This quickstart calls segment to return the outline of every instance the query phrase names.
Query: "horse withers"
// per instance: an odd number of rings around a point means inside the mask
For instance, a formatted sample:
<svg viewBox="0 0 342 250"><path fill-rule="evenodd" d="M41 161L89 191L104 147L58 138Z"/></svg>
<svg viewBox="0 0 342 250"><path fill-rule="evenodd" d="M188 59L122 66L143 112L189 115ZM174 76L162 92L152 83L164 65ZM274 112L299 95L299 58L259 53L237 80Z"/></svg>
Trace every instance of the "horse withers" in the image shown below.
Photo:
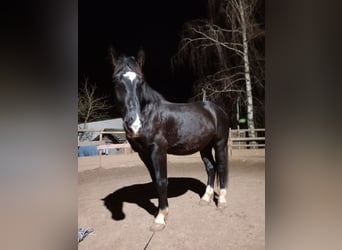
<svg viewBox="0 0 342 250"><path fill-rule="evenodd" d="M192 154L199 151L206 168L208 178L205 193L201 198L201 203L208 204L214 199L214 185L215 177L217 175L220 189L217 203L219 208L226 208L226 192L228 173L228 161L227 146L229 122L227 116L223 110L213 103L207 101L190 103L171 103L166 100L149 86L145 80L142 72L142 68L145 58L145 53L141 49L135 57L121 56L117 58L112 52L112 58L114 70L113 79L117 101L120 108L123 120L123 126L128 140L133 150L137 152L147 168L158 193L159 211L150 230L155 231L162 230L166 225L165 220L168 214L168 208L167 189L168 185L167 172L167 154L182 155ZM212 153L212 148L215 152L215 159Z"/></svg>

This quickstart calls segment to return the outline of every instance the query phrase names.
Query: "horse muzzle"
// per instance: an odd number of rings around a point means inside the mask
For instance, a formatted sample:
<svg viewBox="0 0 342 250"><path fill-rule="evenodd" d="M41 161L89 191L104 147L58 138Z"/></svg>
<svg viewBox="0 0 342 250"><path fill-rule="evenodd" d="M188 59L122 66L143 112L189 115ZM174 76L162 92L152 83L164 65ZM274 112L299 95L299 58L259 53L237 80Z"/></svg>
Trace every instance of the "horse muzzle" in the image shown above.
<svg viewBox="0 0 342 250"><path fill-rule="evenodd" d="M132 134L132 138L133 136L137 136L142 126L142 122L137 113L134 120L132 117L130 117L127 119L126 119L124 123L126 130L130 132L129 134Z"/></svg>

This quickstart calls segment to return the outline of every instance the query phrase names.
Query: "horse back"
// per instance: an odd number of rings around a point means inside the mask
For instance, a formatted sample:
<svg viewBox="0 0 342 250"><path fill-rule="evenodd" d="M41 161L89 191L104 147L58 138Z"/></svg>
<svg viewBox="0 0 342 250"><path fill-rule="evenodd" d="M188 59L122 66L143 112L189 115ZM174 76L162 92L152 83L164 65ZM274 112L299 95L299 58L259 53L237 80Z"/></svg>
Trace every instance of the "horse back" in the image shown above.
<svg viewBox="0 0 342 250"><path fill-rule="evenodd" d="M226 143L227 142L229 125L227 116L223 110L212 102L196 102L195 103L181 104L166 104L160 115L162 126L163 135L168 143L168 153L175 154L187 154L202 150L205 147L217 140L222 140Z"/></svg>

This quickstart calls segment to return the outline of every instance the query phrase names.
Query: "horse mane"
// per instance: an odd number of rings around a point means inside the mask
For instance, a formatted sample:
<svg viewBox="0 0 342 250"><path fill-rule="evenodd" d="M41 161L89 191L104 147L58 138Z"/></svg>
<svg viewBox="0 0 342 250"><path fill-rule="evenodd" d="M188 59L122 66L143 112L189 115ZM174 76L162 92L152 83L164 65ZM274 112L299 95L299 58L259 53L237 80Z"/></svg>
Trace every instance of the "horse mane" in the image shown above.
<svg viewBox="0 0 342 250"><path fill-rule="evenodd" d="M148 83L143 79L144 83L143 86L143 90L141 94L141 99L143 100L143 104L151 104L151 103L155 104L159 104L164 101L165 101L165 98L159 93L150 87Z"/></svg>

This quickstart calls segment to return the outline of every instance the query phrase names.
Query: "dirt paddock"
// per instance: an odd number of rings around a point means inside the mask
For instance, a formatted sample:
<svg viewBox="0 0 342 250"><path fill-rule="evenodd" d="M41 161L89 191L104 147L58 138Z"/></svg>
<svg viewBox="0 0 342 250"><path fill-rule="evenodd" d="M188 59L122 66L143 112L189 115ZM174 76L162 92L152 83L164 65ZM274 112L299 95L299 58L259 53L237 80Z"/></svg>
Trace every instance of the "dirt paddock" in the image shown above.
<svg viewBox="0 0 342 250"><path fill-rule="evenodd" d="M169 204L169 215L166 228L162 231L153 234L149 229L157 209L157 198L147 170L139 159L136 153L111 156L93 157L85 157L79 158L78 165L79 178L78 193L78 228L93 228L95 232L86 237L79 245L79 250L134 249L231 249L265 249L265 167L264 150L244 150L239 152L234 151L229 163L229 177L227 197L228 205L224 211L216 209L215 204L204 206L199 205L200 196L204 193L207 178L205 168L198 154L187 156L168 156L168 166L169 186L168 190Z"/></svg>

